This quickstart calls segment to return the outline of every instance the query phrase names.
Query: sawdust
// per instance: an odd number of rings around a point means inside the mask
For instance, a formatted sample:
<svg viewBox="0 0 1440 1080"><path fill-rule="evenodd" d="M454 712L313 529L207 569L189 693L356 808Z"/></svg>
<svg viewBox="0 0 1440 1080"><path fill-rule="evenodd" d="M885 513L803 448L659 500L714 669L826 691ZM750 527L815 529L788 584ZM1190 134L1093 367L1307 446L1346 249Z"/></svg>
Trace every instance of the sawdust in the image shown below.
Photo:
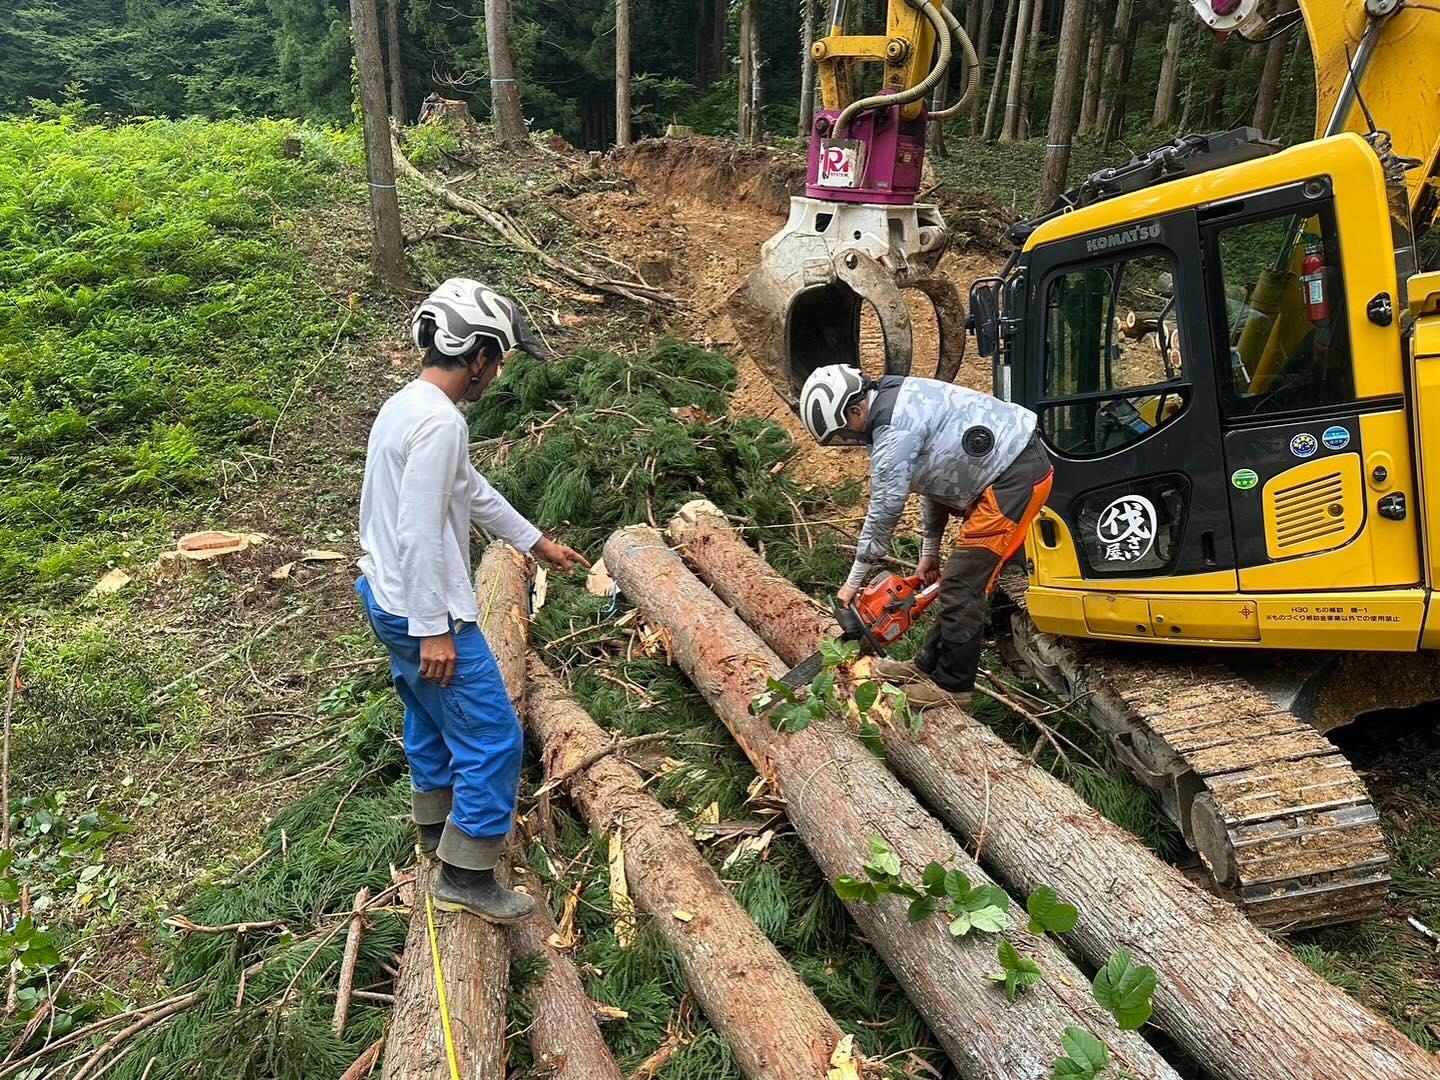
<svg viewBox="0 0 1440 1080"><path fill-rule="evenodd" d="M612 158L614 164L634 185L634 192L593 191L576 197L566 206L573 220L616 258L638 268L648 278L689 301L690 308L675 318L669 328L680 336L735 357L740 371L731 411L773 420L786 428L798 448L787 469L799 484L827 487L866 477L868 458L858 450L817 447L744 350L726 310L726 301L754 268L762 244L786 222L789 195L804 181L799 156L760 149L739 149L706 139L643 142ZM915 331L915 372L933 371L940 341L934 313L923 295L906 293ZM947 253L941 268L966 295L973 279L995 273L1002 260L991 254L968 251ZM867 312L861 326L862 359L868 371L883 370L883 348L877 320ZM967 355L957 382L988 391L992 380L988 362Z"/></svg>

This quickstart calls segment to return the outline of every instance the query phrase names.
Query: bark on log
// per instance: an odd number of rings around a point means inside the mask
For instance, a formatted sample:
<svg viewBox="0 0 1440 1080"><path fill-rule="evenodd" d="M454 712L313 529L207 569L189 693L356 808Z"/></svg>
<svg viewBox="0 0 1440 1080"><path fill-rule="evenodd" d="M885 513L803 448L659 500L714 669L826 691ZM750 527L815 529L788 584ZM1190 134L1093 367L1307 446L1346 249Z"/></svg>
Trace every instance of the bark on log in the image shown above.
<svg viewBox="0 0 1440 1080"><path fill-rule="evenodd" d="M727 1038L745 1075L753 1080L818 1080L826 1075L841 1029L715 874L672 811L665 809L645 791L645 781L633 767L610 755L572 778L568 793L594 831L621 830L628 890L678 957L696 999L717 1030ZM546 776L558 776L610 740L538 659L531 657L528 720L533 738L542 746ZM677 910L693 915L687 922L674 916Z"/></svg>
<svg viewBox="0 0 1440 1080"><path fill-rule="evenodd" d="M527 869L517 869L515 879L538 900L537 912L527 921L509 928L508 935L513 957L541 954L547 961L544 974L523 992L534 1014L527 1035L537 1073L551 1080L625 1080L598 1027L593 1006L570 956L550 944L551 936L557 933L540 879Z"/></svg>
<svg viewBox="0 0 1440 1080"><path fill-rule="evenodd" d="M959 869L979 884L989 880L916 800L849 732L826 720L784 737L750 712L751 701L788 667L682 563L655 529L631 528L618 531L605 543L605 564L629 600L651 621L670 630L675 657L764 778L785 798L789 819L828 879L856 872L870 857L867 839L881 834L913 878L932 859ZM1176 1079L1172 1069L1138 1034L1120 1031L1090 997L1087 979L1051 941L1031 936L1019 925L1004 935L1043 967L1045 979L1010 1004L985 974L996 969L996 939L980 933L953 939L938 919L909 923L903 900L888 896L873 905L855 901L846 905L868 941L880 953L960 1072L971 1080L1044 1080L1050 1076L1064 1027L1074 1025L1093 1031L1109 1045L1117 1064L1139 1077Z"/></svg>
<svg viewBox="0 0 1440 1080"><path fill-rule="evenodd" d="M1239 911L1196 887L1120 828L1100 817L1065 786L960 710L930 709L918 737L885 731L886 759L950 826L970 838L984 831L984 861L1005 883L1024 893L1047 884L1081 911L1081 922L1066 941L1096 966L1122 947L1158 971L1154 1022L1213 1074L1232 1080L1345 1080L1362 1076L1382 1080L1436 1076L1436 1060L1378 1017L1301 964L1287 950L1254 928ZM671 521L671 535L714 590L790 664L813 652L819 637L837 632L832 620L814 617L807 597L779 575L733 531L713 505L691 502Z"/></svg>
<svg viewBox="0 0 1440 1080"><path fill-rule="evenodd" d="M434 911L436 938L461 1075L469 1080L491 1080L504 1074L509 952L502 929L469 914ZM425 899L432 891L440 867L436 860L426 858L417 869L414 902L395 992L395 1000L382 1068L382 1080L428 1080L449 1074L428 929ZM525 558L508 545L496 541L485 550L475 579L482 627L517 710L523 714L528 623ZM506 878L503 860L496 873Z"/></svg>
<svg viewBox="0 0 1440 1080"><path fill-rule="evenodd" d="M466 913L447 913L434 911L438 947L460 1074L467 1080L490 1080L504 1075L504 1042L509 956L500 928ZM439 872L439 862L426 857L416 869L415 898L399 972L381 1073L382 1080L428 1080L449 1075L446 1051L427 924L425 899L432 891Z"/></svg>

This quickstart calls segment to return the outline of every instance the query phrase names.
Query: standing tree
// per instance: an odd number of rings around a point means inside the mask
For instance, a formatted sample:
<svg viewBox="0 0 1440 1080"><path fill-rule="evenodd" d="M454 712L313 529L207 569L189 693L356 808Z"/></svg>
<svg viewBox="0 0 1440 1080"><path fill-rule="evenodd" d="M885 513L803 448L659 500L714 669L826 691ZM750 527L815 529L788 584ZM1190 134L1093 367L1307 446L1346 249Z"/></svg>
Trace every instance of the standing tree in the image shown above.
<svg viewBox="0 0 1440 1080"><path fill-rule="evenodd" d="M1047 131L1046 153L1036 213L1046 212L1065 187L1077 111L1077 93L1081 68L1082 42L1086 26L1086 0L1065 0L1059 37L1056 78Z"/></svg>
<svg viewBox="0 0 1440 1080"><path fill-rule="evenodd" d="M1100 0L1096 11L1088 47L1081 104L1077 126L1077 135L1090 134L1095 128L1098 112L1105 49L1113 5L1105 0Z"/></svg>
<svg viewBox="0 0 1440 1080"><path fill-rule="evenodd" d="M983 84L985 66L988 60L992 33L994 6L995 0L983 0L980 9L978 25L979 38L976 42L976 52L982 80L976 86ZM973 95L970 105L970 132L972 136L979 133L981 121L981 95L978 91ZM972 11L977 5L971 0L969 6Z"/></svg>
<svg viewBox="0 0 1440 1080"><path fill-rule="evenodd" d="M1043 26L1045 11L1045 0L1033 0L1033 12L1027 44L1025 65L1020 94L1020 107L1017 117L1014 138L1027 139L1030 135L1030 112L1032 104L1039 49L1043 33Z"/></svg>
<svg viewBox="0 0 1440 1080"><path fill-rule="evenodd" d="M801 137L809 136L814 123L816 66L811 54L815 39L815 0L803 0L801 11L801 82L798 133Z"/></svg>
<svg viewBox="0 0 1440 1080"><path fill-rule="evenodd" d="M1133 16L1133 11L1122 55L1121 66L1116 84L1116 90L1102 119L1103 125L1101 153L1107 153L1112 142L1120 137L1129 100L1128 91L1132 67L1136 52L1139 31L1142 20Z"/></svg>
<svg viewBox="0 0 1440 1080"><path fill-rule="evenodd" d="M1098 127L1102 134L1103 149L1108 149L1111 120L1117 101L1123 100L1125 92L1123 76L1127 46L1130 41L1130 26L1134 10L1134 0L1117 0L1114 21L1113 34L1106 53L1099 94Z"/></svg>
<svg viewBox="0 0 1440 1080"><path fill-rule="evenodd" d="M1008 0L1005 22L1001 41L996 58L996 66L982 132L982 140L987 143L991 141L995 131L998 104L1004 83L1005 67L1019 7L1026 0Z"/></svg>
<svg viewBox="0 0 1440 1080"><path fill-rule="evenodd" d="M1016 137L1018 119L1020 90L1023 79L1024 60L1027 36L1033 4L1031 0L1019 0L1019 9L1015 24L1006 102L1000 141L1010 141Z"/></svg>
<svg viewBox="0 0 1440 1080"><path fill-rule="evenodd" d="M403 72L401 58L399 22L399 9L401 0L388 0L387 9L388 60L390 97L390 115L398 125L404 126L406 120L405 98L403 87Z"/></svg>
<svg viewBox="0 0 1440 1080"><path fill-rule="evenodd" d="M1285 59L1286 45L1285 34L1278 34L1268 42L1261 78L1257 91L1255 108L1252 124L1264 135L1268 135L1273 125L1278 88ZM1294 9L1294 2L1282 0L1275 10L1276 15L1283 15Z"/></svg>
<svg viewBox="0 0 1440 1080"><path fill-rule="evenodd" d="M387 110L380 38L375 0L350 0L356 61L360 86L372 227L372 268L378 277L393 284L402 284L406 277L398 200Z"/></svg>
<svg viewBox="0 0 1440 1080"><path fill-rule="evenodd" d="M616 145L627 146L631 141L631 39L630 0L616 0L615 90L616 100Z"/></svg>
<svg viewBox="0 0 1440 1080"><path fill-rule="evenodd" d="M493 115L498 137L503 145L511 146L528 142L528 133L522 111L519 87L515 73L515 64L509 34L509 0L484 0L487 45L491 76L490 80Z"/></svg>
<svg viewBox="0 0 1440 1080"><path fill-rule="evenodd" d="M754 110L754 91L756 80L754 45L755 41L754 25L755 19L754 0L742 0L740 12L739 39L739 66L737 116L738 137L743 142L756 142Z"/></svg>
<svg viewBox="0 0 1440 1080"><path fill-rule="evenodd" d="M1155 129L1167 127L1173 119L1179 70L1180 47L1183 35L1184 23L1189 5L1188 0L1175 0L1165 42L1151 124Z"/></svg>

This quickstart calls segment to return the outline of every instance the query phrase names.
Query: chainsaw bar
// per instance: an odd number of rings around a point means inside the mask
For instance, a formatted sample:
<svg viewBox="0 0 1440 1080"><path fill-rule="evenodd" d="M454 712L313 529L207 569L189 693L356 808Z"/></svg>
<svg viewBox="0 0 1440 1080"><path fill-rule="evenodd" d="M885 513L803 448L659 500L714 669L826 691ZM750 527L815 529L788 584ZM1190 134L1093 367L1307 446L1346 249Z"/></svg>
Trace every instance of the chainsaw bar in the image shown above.
<svg viewBox="0 0 1440 1080"><path fill-rule="evenodd" d="M791 690L799 690L810 686L814 679L819 673L823 665L823 655L818 650L794 667L781 678L780 682Z"/></svg>

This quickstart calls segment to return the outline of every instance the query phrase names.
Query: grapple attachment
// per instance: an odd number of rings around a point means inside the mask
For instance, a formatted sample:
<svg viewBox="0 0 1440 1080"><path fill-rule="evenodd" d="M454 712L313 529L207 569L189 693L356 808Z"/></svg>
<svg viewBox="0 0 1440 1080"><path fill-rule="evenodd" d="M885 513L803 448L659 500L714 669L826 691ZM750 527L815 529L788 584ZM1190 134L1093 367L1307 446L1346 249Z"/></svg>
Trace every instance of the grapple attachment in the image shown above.
<svg viewBox="0 0 1440 1080"><path fill-rule="evenodd" d="M902 290L913 289L928 297L935 311L940 338L935 377L950 382L959 371L965 344L963 305L956 286L938 274L938 264L950 240L943 218L935 205L887 205L830 201L800 196L792 198L790 216L785 226L762 246L759 265L729 300L729 311L742 343L783 399L795 409L804 380L816 367L836 363L860 364L860 330L863 305L869 302L883 333L886 374L910 374L914 350L912 320Z"/></svg>

